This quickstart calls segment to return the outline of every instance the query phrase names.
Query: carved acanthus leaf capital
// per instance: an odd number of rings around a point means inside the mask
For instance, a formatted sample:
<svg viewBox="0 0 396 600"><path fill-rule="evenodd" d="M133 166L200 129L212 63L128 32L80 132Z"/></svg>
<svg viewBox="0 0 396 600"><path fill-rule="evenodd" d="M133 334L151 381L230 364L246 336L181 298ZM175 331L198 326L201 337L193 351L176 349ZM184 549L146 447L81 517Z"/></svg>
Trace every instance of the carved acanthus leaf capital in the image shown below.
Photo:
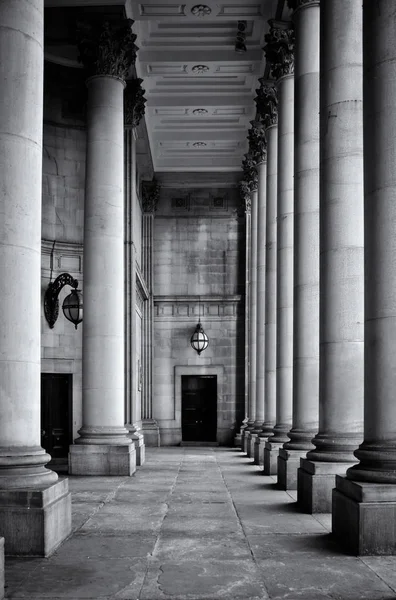
<svg viewBox="0 0 396 600"><path fill-rule="evenodd" d="M257 163L256 157L251 154L253 153L249 152L245 156L244 160L242 162L242 167L244 174L244 180L248 182L250 192L256 191L258 188L258 175L256 167Z"/></svg>
<svg viewBox="0 0 396 600"><path fill-rule="evenodd" d="M142 206L144 212L156 212L159 200L161 186L160 185L155 178L151 181L142 181Z"/></svg>
<svg viewBox="0 0 396 600"><path fill-rule="evenodd" d="M130 127L134 128L137 127L145 112L145 106L146 100L144 97L145 90L141 86L143 80L139 78L128 80L124 95L124 123L125 127Z"/></svg>
<svg viewBox="0 0 396 600"><path fill-rule="evenodd" d="M106 22L79 22L77 26L77 42L80 55L79 59L83 64L86 69L88 76L101 75L113 76L126 80L130 67L135 63L137 48L135 44L136 35L132 33L132 25L134 21L130 19L125 19L115 24Z"/></svg>
<svg viewBox="0 0 396 600"><path fill-rule="evenodd" d="M266 44L263 48L268 62L270 66L271 74L276 80L284 76L294 74L294 61L295 33L293 27L275 25L271 19L270 24L270 31L265 36L265 40Z"/></svg>
<svg viewBox="0 0 396 600"><path fill-rule="evenodd" d="M257 120L249 122L251 123L251 127L248 132L249 149L249 153L253 159L256 165L262 162L266 159L267 151L267 142L265 132L265 127L263 122Z"/></svg>
<svg viewBox="0 0 396 600"><path fill-rule="evenodd" d="M241 197L242 205L242 207L245 212L250 212L251 210L251 193L248 181L244 179L242 179L239 183L239 189Z"/></svg>
<svg viewBox="0 0 396 600"><path fill-rule="evenodd" d="M265 129L273 125L277 124L278 116L278 92L276 86L267 82L264 78L259 79L260 84L260 88L256 90L257 96L255 99L258 117L263 122Z"/></svg>

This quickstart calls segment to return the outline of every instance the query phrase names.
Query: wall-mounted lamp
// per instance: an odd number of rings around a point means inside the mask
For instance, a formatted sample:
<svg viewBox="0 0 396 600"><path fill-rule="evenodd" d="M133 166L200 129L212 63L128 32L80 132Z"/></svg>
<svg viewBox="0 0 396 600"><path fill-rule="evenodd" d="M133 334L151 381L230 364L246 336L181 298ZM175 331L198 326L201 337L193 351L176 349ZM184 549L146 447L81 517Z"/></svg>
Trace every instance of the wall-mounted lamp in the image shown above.
<svg viewBox="0 0 396 600"><path fill-rule="evenodd" d="M44 313L50 328L53 329L59 314L59 302L58 297L60 292L66 284L74 288L68 296L64 299L62 308L65 318L74 324L76 329L78 325L83 319L83 301L81 291L77 289L78 285L78 280L73 278L69 273L61 273L55 280L49 284L44 297Z"/></svg>
<svg viewBox="0 0 396 600"><path fill-rule="evenodd" d="M204 331L201 324L200 319L200 298L199 300L199 320L194 332L190 338L190 342L193 349L197 351L198 355L208 347L209 343L209 339L207 335Z"/></svg>

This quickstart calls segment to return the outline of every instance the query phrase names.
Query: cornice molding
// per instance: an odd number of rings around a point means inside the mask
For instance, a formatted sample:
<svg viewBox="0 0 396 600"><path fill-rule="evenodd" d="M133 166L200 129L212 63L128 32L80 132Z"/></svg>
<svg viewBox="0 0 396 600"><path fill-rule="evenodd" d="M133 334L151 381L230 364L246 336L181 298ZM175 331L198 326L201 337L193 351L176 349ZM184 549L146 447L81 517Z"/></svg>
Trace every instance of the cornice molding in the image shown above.
<svg viewBox="0 0 396 600"><path fill-rule="evenodd" d="M135 63L137 48L135 44L136 35L132 33L132 25L134 21L130 19L125 19L111 25L108 21L95 22L91 21L80 21L77 25L76 35L80 61L84 66L88 77L97 76L111 76L125 80L131 66Z"/></svg>
<svg viewBox="0 0 396 600"><path fill-rule="evenodd" d="M278 92L277 88L273 83L269 83L265 78L259 78L260 88L256 89L257 95L255 99L257 109L257 113L265 128L268 128L278 123Z"/></svg>
<svg viewBox="0 0 396 600"><path fill-rule="evenodd" d="M264 37L266 44L263 48L268 63L270 67L271 75L277 80L285 76L294 74L294 60L295 38L295 33L292 24L270 20L270 31Z"/></svg>

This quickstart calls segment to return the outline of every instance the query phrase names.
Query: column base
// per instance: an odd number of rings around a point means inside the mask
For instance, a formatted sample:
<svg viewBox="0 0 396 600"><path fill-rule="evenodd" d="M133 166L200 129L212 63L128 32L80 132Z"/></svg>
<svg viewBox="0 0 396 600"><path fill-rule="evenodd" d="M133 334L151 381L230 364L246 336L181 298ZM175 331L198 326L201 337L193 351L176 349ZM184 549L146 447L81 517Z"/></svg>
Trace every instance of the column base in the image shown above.
<svg viewBox="0 0 396 600"><path fill-rule="evenodd" d="M310 514L317 513L330 513L332 509L332 491L335 486L335 481L336 475L345 475L348 468L357 463L322 462L301 458L297 478L297 501L301 510L306 513Z"/></svg>
<svg viewBox="0 0 396 600"><path fill-rule="evenodd" d="M277 470L278 478L277 482L279 487L284 490L297 490L297 473L300 466L300 459L306 457L307 450L303 451L299 450L288 450L282 447L279 450L277 466Z"/></svg>
<svg viewBox="0 0 396 600"><path fill-rule="evenodd" d="M332 531L346 549L354 555L396 555L396 489L396 484L382 484L357 482L337 475L336 480L336 487L333 491L332 526Z"/></svg>
<svg viewBox="0 0 396 600"><path fill-rule="evenodd" d="M129 430L128 438L130 438L135 445L136 459L136 466L143 466L145 459L145 442L144 437L140 429L137 425L133 424L129 424L125 426Z"/></svg>
<svg viewBox="0 0 396 600"><path fill-rule="evenodd" d="M50 556L71 533L71 495L69 491L67 478L63 478L50 485L36 489L0 490L0 529L5 540L5 554L15 556Z"/></svg>
<svg viewBox="0 0 396 600"><path fill-rule="evenodd" d="M258 436L258 434L256 433L252 433L251 431L247 454L250 458L254 459L254 453L255 443Z"/></svg>
<svg viewBox="0 0 396 600"><path fill-rule="evenodd" d="M272 442L269 440L265 443L264 456L264 475L277 475L278 461L278 457L279 449L283 447L283 442Z"/></svg>
<svg viewBox="0 0 396 600"><path fill-rule="evenodd" d="M142 422L142 430L144 438L144 442L146 447L160 447L160 430L157 421L153 419L143 419Z"/></svg>
<svg viewBox="0 0 396 600"><path fill-rule="evenodd" d="M250 430L246 433L245 438L245 444L244 451L249 457L251 436L252 435Z"/></svg>
<svg viewBox="0 0 396 600"><path fill-rule="evenodd" d="M132 442L131 444L116 445L94 444L75 444L70 446L69 455L69 471L70 475L78 475L87 476L91 475L100 476L131 476L136 470L136 455L135 446Z"/></svg>
<svg viewBox="0 0 396 600"><path fill-rule="evenodd" d="M261 466L265 465L264 464L264 453L265 445L268 440L268 437L260 437L260 435L258 435L255 441L254 450L254 464Z"/></svg>

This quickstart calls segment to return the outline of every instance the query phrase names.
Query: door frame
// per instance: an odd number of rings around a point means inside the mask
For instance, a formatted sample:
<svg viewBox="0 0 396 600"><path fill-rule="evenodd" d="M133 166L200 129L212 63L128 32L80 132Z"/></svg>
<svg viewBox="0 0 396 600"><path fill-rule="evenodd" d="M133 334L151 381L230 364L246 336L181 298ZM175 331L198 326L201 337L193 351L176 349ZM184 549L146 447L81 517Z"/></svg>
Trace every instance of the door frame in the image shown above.
<svg viewBox="0 0 396 600"><path fill-rule="evenodd" d="M224 374L224 366L220 365L204 365L202 366L184 365L182 366L175 366L174 380L175 388L174 392L175 396L175 413L174 418L177 424L180 428L180 436L182 433L181 429L182 425L182 376L185 375L197 376L204 375L217 375L217 424L216 441L218 441L219 427L219 417L221 413L223 398Z"/></svg>
<svg viewBox="0 0 396 600"><path fill-rule="evenodd" d="M40 379L40 385L42 385L42 377L46 375L58 377L63 377L68 376L70 383L68 387L68 397L67 401L68 409L68 419L67 428L69 440L70 440L69 447L73 444L73 384L74 380L73 373L52 372L48 371L42 371ZM51 458L51 463L54 464L59 460ZM43 399L40 395L40 410L42 410L42 406L41 406ZM41 420L40 421L40 431L42 427Z"/></svg>

